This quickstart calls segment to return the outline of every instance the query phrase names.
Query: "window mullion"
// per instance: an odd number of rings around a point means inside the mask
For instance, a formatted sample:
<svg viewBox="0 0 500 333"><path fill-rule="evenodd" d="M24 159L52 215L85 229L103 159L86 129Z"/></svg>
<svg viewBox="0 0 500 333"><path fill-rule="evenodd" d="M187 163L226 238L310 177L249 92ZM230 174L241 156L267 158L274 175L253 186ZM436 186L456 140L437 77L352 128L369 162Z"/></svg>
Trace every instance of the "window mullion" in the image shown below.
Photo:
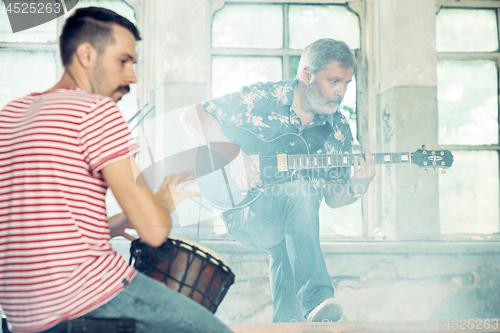
<svg viewBox="0 0 500 333"><path fill-rule="evenodd" d="M283 38L283 48L284 50L288 50L289 46L289 25L288 18L289 6L290 5L286 4L283 7L283 25L284 29ZM282 70L283 80L289 80L290 78L290 56L284 52L282 60Z"/></svg>
<svg viewBox="0 0 500 333"><path fill-rule="evenodd" d="M41 51L39 52L57 51L58 49L58 45L56 44L40 43L39 44L33 43L6 43L0 42L0 49L6 49L14 51Z"/></svg>
<svg viewBox="0 0 500 333"><path fill-rule="evenodd" d="M437 60L496 60L500 59L500 52L437 52Z"/></svg>
<svg viewBox="0 0 500 333"><path fill-rule="evenodd" d="M237 55L244 56L252 55L259 56L285 56L283 55L292 56L301 56L302 50L284 49L286 50L280 49L275 49L253 48L211 48L211 55L234 56L239 56Z"/></svg>

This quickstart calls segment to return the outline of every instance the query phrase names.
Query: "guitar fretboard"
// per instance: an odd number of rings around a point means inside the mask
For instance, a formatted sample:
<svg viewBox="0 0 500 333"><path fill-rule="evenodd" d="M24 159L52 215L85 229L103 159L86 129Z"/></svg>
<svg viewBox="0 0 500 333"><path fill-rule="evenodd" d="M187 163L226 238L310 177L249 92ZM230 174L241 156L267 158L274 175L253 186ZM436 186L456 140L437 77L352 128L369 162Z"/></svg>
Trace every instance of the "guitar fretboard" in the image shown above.
<svg viewBox="0 0 500 333"><path fill-rule="evenodd" d="M348 166L353 166L358 157L365 159L365 154L307 154L303 155L287 155L288 160L287 163L289 169L310 168L326 168ZM411 163L411 153L407 152L405 153L377 153L373 154L374 160L376 164Z"/></svg>

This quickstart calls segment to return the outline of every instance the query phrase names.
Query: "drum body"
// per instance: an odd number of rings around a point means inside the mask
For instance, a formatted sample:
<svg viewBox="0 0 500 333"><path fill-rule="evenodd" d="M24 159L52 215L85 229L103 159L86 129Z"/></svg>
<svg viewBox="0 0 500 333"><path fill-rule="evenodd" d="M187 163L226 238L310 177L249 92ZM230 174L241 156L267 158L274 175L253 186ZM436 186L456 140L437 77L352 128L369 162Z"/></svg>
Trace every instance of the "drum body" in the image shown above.
<svg viewBox="0 0 500 333"><path fill-rule="evenodd" d="M218 255L194 242L184 239L171 237L158 248L154 248L138 239L132 242L130 250L130 260L136 269L154 279L164 283L170 288L192 299L214 313L230 287L234 282L234 274Z"/></svg>

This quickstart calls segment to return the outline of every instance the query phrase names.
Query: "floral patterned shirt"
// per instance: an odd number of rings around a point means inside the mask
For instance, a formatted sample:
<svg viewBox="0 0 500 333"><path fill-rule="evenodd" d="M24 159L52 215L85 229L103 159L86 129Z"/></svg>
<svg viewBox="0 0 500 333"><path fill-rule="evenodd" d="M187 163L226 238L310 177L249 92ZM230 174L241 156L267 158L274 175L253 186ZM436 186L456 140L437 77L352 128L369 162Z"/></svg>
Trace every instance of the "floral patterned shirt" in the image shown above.
<svg viewBox="0 0 500 333"><path fill-rule="evenodd" d="M302 130L301 121L292 108L294 93L298 80L289 81L259 83L243 87L240 91L220 97L202 103L207 112L216 118L223 128L227 126L235 126L244 128L264 139L269 140L286 133L293 133L302 136L308 144L310 153L326 154L351 153L353 138L348 121L339 110L331 115L316 115ZM347 183L350 177L350 168L339 168L336 177L329 176L329 180L338 183ZM309 181L322 187L326 183L321 179L313 179L306 177ZM330 131L325 141L325 135L317 135L321 133L327 133Z"/></svg>

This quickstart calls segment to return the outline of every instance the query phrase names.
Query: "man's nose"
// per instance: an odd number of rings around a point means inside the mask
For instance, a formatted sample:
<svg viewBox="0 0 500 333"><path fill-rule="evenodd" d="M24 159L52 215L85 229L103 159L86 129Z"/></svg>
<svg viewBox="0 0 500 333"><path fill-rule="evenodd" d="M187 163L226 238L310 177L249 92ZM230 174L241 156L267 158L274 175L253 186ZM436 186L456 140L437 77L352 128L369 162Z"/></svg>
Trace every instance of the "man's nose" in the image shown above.
<svg viewBox="0 0 500 333"><path fill-rule="evenodd" d="M347 84L341 83L335 87L334 95L335 94L337 96L344 97L345 94L347 89Z"/></svg>
<svg viewBox="0 0 500 333"><path fill-rule="evenodd" d="M134 70L132 66L130 70L127 74L126 78L127 84L136 83L137 83L137 78Z"/></svg>

